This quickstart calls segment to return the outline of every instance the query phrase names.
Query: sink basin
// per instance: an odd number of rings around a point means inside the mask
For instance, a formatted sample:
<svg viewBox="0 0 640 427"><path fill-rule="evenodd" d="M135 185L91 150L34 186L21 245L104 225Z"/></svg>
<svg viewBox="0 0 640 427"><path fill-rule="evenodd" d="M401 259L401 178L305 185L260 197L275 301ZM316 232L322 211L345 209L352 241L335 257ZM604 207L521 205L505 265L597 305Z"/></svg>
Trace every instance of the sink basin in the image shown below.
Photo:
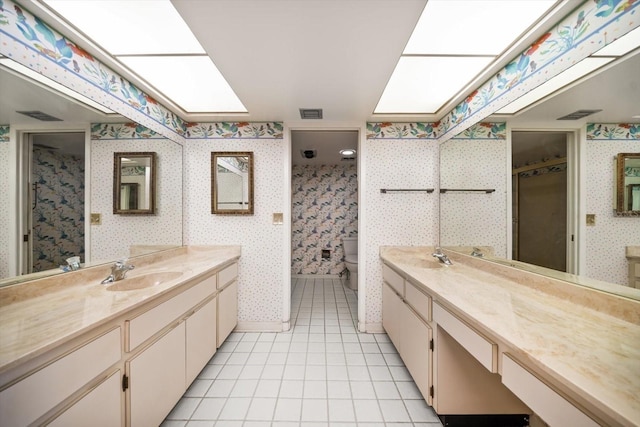
<svg viewBox="0 0 640 427"><path fill-rule="evenodd" d="M158 272L150 273L123 279L107 286L107 291L122 291L137 290L150 287L155 286L168 281L173 280L181 276L183 272L176 272L171 271L167 272Z"/></svg>
<svg viewBox="0 0 640 427"><path fill-rule="evenodd" d="M412 259L410 258L402 261L404 263L410 266L422 268L439 268L443 265L438 260L424 259Z"/></svg>

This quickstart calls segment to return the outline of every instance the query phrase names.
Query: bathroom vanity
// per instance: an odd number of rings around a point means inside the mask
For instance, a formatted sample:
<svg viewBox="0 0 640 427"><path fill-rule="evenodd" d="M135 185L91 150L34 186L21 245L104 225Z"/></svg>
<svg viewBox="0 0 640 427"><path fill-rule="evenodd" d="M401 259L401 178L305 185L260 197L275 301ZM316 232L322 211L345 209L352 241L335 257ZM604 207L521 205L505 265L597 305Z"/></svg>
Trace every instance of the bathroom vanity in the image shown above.
<svg viewBox="0 0 640 427"><path fill-rule="evenodd" d="M0 417L3 425L20 426L31 424L113 426L158 426L237 324L237 279L240 247L236 246L184 247L135 258L131 262L136 268L123 280L103 286L100 281L109 274L110 266L94 267L0 289Z"/></svg>
<svg viewBox="0 0 640 427"><path fill-rule="evenodd" d="M433 247L382 247L380 253L383 263L383 325L427 402L443 417L476 414L535 414L551 426L640 426L640 301L602 292L449 251L445 251L454 264L446 267L432 257Z"/></svg>

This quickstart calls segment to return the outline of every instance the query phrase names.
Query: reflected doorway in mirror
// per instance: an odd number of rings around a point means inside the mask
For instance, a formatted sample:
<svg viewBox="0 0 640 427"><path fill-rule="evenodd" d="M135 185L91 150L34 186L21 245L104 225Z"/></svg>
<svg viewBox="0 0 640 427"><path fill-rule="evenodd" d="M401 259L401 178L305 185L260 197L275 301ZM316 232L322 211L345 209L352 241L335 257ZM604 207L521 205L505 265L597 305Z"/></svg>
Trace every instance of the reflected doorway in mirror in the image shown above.
<svg viewBox="0 0 640 427"><path fill-rule="evenodd" d="M211 179L212 213L219 215L253 215L254 211L253 194L253 152L211 152Z"/></svg>

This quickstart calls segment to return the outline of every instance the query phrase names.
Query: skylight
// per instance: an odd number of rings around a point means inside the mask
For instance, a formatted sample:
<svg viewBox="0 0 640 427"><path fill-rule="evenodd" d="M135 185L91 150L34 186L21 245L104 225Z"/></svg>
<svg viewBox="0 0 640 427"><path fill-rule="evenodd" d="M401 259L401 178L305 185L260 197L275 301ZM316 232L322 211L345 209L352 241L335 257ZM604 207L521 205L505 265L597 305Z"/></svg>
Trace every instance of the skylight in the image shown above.
<svg viewBox="0 0 640 427"><path fill-rule="evenodd" d="M492 62L556 4L556 0L521 0L512 2L501 0L429 0L395 70L388 83L374 113L405 113L432 114L436 113L482 72Z"/></svg>
<svg viewBox="0 0 640 427"><path fill-rule="evenodd" d="M169 0L111 0L107 1L43 0L47 5L103 49L134 71L138 76L174 102L187 113L226 112L246 112L246 109L204 50Z"/></svg>

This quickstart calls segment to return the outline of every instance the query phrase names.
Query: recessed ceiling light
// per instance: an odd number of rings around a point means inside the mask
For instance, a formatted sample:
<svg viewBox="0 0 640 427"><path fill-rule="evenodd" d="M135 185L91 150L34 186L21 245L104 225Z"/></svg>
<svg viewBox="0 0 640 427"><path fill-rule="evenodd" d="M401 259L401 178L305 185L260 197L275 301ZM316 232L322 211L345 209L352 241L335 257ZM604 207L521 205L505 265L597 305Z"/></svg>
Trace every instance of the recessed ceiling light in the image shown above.
<svg viewBox="0 0 640 427"><path fill-rule="evenodd" d="M344 150L340 150L340 154L344 156L351 156L355 155L356 151L355 149L342 149Z"/></svg>

